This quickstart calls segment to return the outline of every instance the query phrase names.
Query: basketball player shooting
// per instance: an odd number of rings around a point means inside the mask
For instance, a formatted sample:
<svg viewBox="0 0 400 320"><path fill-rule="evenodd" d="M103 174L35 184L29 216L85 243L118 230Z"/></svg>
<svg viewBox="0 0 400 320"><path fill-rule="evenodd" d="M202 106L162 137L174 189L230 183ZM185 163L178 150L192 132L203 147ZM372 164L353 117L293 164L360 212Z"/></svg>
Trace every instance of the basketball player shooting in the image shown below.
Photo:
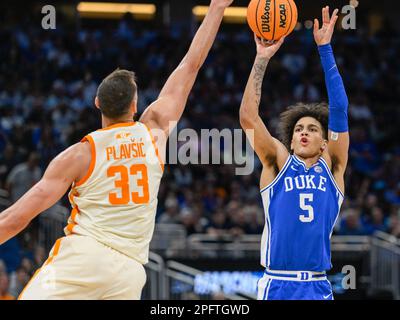
<svg viewBox="0 0 400 320"><path fill-rule="evenodd" d="M265 269L264 275L258 283L258 300L333 300L332 287L326 276L326 271L331 269L330 239L344 198L344 175L348 159L349 140L347 111L348 101L342 79L338 70L330 43L338 17L338 10L334 11L330 18L329 6L322 9L323 24L320 29L317 18L314 22L314 37L317 44L324 71L329 100L329 110L326 104L298 105L291 107L281 115L281 141L271 136L259 115L258 111L260 102L262 83L268 63L283 44L284 39L268 47L255 36L257 54L244 95L240 111L241 126L246 130L252 130L254 134L253 146L263 166L260 184L266 220L261 246L261 263Z"/></svg>
<svg viewBox="0 0 400 320"><path fill-rule="evenodd" d="M79 143L64 151L51 162L42 179L15 204L0 214L0 244L15 236L27 226L33 218L56 203L71 187L69 198L73 209L65 232L66 236L56 241L47 261L36 273L20 295L20 299L140 299L146 276L143 265L148 262L149 244L154 230L158 191L163 169L167 138L155 141L151 132L155 130L163 132L168 136L170 123L180 119L200 68L203 64L214 41L225 11L234 0L212 0L207 14L195 36L186 55L167 81L156 101L147 108L138 122L132 120L137 110L137 91L134 74L125 70L117 70L104 79L98 89L95 105L102 113L102 129L89 134Z"/></svg>

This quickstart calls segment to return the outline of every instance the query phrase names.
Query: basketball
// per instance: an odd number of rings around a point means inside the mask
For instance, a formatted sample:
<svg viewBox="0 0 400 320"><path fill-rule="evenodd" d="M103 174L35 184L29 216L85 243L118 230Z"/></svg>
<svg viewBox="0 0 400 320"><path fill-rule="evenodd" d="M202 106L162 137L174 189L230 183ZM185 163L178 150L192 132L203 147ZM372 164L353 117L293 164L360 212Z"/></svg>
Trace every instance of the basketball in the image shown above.
<svg viewBox="0 0 400 320"><path fill-rule="evenodd" d="M297 7L293 0L252 0L249 4L247 12L247 21L252 31L260 38L270 41L278 41L281 37L289 35L294 29L296 25L298 17Z"/></svg>

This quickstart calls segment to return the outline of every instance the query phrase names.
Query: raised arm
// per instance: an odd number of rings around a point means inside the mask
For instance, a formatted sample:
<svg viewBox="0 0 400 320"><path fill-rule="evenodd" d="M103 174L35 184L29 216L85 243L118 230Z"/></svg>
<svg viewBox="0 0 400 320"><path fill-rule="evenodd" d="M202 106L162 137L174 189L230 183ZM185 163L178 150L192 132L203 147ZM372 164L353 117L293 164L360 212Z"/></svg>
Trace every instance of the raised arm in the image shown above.
<svg viewBox="0 0 400 320"><path fill-rule="evenodd" d="M329 6L322 9L323 26L319 29L319 21L315 18L314 27L314 37L317 44L321 60L325 75L325 79L329 101L329 135L328 150L329 156L332 162L332 170L342 190L344 190L344 181L343 177L348 161L348 153L350 141L349 137L348 114L347 115L349 103L341 75L336 64L335 59L331 45L331 41L336 23L338 19L338 10L336 9L330 18L329 11Z"/></svg>
<svg viewBox="0 0 400 320"><path fill-rule="evenodd" d="M284 42L284 38L272 45L265 45L255 36L257 48L257 55L245 90L240 109L240 122L242 127L245 131L248 138L263 165L268 167L277 165L280 171L288 157L288 151L280 141L272 137L259 115L259 108L261 97L262 85L267 66L270 60L275 54Z"/></svg>
<svg viewBox="0 0 400 320"><path fill-rule="evenodd" d="M21 198L13 205L0 214L0 245L7 241L26 228L29 223L38 215L52 206L67 192L73 182L79 180L81 175L85 174L89 167L90 159L90 147L88 143L80 143L71 147L56 157L50 164L41 180L35 185Z"/></svg>
<svg viewBox="0 0 400 320"><path fill-rule="evenodd" d="M162 89L158 99L145 110L140 120L152 129L162 129L167 135L170 121L178 121L181 117L185 107L190 92L193 86L198 73L208 54L216 37L216 35L222 21L225 10L234 0L212 0L207 14L196 34L186 55L177 68L171 75Z"/></svg>

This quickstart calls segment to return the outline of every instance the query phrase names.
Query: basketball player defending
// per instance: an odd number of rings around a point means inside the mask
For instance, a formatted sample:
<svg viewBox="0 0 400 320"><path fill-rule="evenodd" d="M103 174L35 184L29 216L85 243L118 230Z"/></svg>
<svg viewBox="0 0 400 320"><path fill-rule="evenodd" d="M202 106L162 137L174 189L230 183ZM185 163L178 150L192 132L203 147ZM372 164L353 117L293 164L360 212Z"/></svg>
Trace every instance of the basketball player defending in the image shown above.
<svg viewBox="0 0 400 320"><path fill-rule="evenodd" d="M104 79L98 89L95 105L101 110L103 128L86 136L82 141L63 152L52 161L40 182L29 191L17 202L0 215L0 245L14 236L26 227L33 218L56 203L72 185L69 197L73 209L65 230L66 236L56 241L48 259L20 295L20 299L140 299L146 276L143 265L148 262L149 245L154 229L158 190L163 171L163 158L165 158L166 138L155 141L151 132L163 132L168 137L170 123L180 119L200 68L204 62L214 41L226 8L234 0L212 0L207 14L183 60L167 81L156 101L146 109L139 122L132 122L137 109L137 90L133 73L125 70L117 70Z"/></svg>
<svg viewBox="0 0 400 320"><path fill-rule="evenodd" d="M271 136L258 113L262 83L266 68L270 60L282 45L283 39L271 46L266 46L256 38L257 56L246 89L240 111L241 125L246 130L253 130L254 134L253 146L263 166L261 181L261 192L266 219L261 246L261 263L265 268L264 277L258 282L258 299L333 300L332 288L325 272L331 268L330 239L344 196L344 175L348 159L349 138L347 113L348 101L343 83L336 64L330 43L338 17L336 9L330 19L328 6L323 10L323 25L320 30L318 19L314 23L314 35L319 51L324 71L329 99L329 126L328 122L328 106L322 104L308 105L299 104L288 109L281 117L282 143Z"/></svg>

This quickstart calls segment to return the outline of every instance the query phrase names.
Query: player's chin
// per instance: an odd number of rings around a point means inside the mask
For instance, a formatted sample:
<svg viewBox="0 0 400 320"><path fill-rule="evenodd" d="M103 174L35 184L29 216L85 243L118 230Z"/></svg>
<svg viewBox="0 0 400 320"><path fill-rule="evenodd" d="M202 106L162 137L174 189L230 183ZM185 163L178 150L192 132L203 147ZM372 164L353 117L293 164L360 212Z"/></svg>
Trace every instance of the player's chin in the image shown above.
<svg viewBox="0 0 400 320"><path fill-rule="evenodd" d="M315 156L316 154L315 150L310 146L299 146L295 152L295 154L299 156L304 159L311 158Z"/></svg>

